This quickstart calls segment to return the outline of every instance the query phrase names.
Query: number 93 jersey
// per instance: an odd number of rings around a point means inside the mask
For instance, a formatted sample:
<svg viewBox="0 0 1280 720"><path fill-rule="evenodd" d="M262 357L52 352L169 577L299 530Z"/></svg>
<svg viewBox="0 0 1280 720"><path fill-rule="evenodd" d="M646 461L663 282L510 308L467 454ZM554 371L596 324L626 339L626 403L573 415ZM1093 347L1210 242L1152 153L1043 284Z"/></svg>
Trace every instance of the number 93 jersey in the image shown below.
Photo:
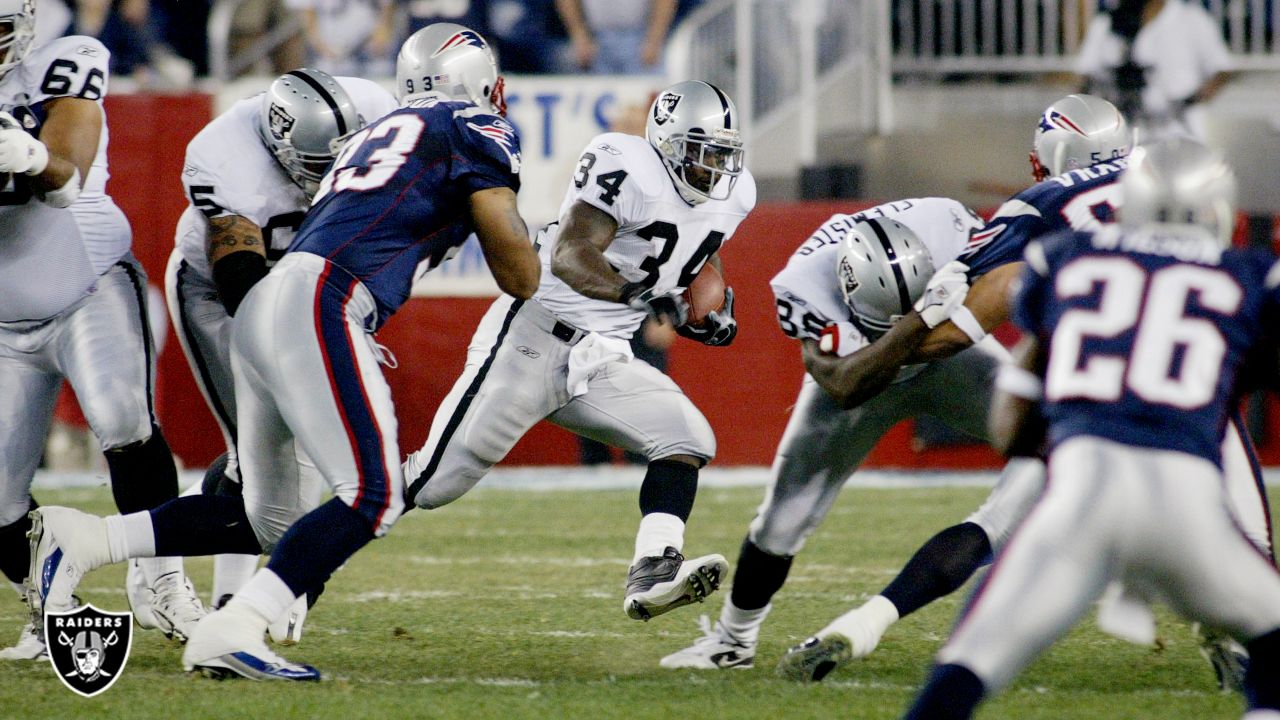
<svg viewBox="0 0 1280 720"><path fill-rule="evenodd" d="M1273 326L1280 306L1280 266L1271 252L1255 249L1223 249L1207 231L1193 235L1146 228L1125 232L1114 225L1094 234L1067 232L1028 244L1023 279L1013 303L1013 321L1036 338L1048 353L1043 406L1052 447L1081 434L1136 446L1177 451L1200 456L1221 467L1221 449L1225 424L1241 389L1238 374L1255 352L1272 346L1263 334Z"/></svg>
<svg viewBox="0 0 1280 720"><path fill-rule="evenodd" d="M299 185L291 179L263 142L259 129L262 98L260 94L238 102L203 128L187 145L182 181L189 205L179 220L175 240L179 253L193 271L206 279L211 277L207 256L208 219L234 215L242 216L261 228L269 265L284 254L302 223L310 202ZM340 76L337 80L352 100L361 118L371 122L397 109L394 97L374 81Z"/></svg>
<svg viewBox="0 0 1280 720"><path fill-rule="evenodd" d="M756 191L753 177L745 169L729 197L691 206L679 195L657 151L642 137L618 133L605 133L594 138L583 151L559 213L562 218L576 201L582 201L610 215L617 223L616 236L603 255L627 281L644 283L660 294L684 291L709 258L717 252L755 205ZM551 272L550 263L560 226L554 222L540 232L541 284L534 298L561 319L581 329L627 340L644 319L645 314L624 304L588 298L576 292Z"/></svg>

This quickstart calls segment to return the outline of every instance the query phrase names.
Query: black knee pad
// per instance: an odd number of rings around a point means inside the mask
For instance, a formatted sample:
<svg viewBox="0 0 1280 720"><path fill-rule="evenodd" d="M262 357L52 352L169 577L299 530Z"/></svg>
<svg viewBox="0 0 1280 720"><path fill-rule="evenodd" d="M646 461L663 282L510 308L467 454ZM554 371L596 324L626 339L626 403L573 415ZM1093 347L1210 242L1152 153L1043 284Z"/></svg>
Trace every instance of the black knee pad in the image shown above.
<svg viewBox="0 0 1280 720"><path fill-rule="evenodd" d="M225 452L219 455L210 465L203 476L201 494L206 495L212 495L230 497L242 497L242 484L228 476L226 472L229 462L229 454Z"/></svg>
<svg viewBox="0 0 1280 720"><path fill-rule="evenodd" d="M104 452L110 472L113 496L119 511L124 514L151 509L178 497L178 484L176 466L171 452L158 427L152 425L152 435L146 440Z"/></svg>
<svg viewBox="0 0 1280 720"><path fill-rule="evenodd" d="M17 521L0 528L0 570L9 581L21 584L28 573L30 561L30 551L27 534L32 524L28 514L40 506L33 498L29 498L28 508Z"/></svg>

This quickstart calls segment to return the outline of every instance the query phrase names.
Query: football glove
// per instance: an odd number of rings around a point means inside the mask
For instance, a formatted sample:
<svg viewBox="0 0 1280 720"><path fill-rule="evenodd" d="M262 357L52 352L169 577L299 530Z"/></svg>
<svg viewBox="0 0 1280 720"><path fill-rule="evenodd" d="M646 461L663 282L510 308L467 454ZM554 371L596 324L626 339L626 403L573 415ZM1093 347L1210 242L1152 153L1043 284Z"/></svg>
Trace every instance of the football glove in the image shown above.
<svg viewBox="0 0 1280 720"><path fill-rule="evenodd" d="M870 344L867 339L851 322L838 322L823 329L819 341L819 349L823 352L845 357Z"/></svg>
<svg viewBox="0 0 1280 720"><path fill-rule="evenodd" d="M939 268L928 282L924 293L916 303L914 307L925 323L931 329L948 320L957 309L962 306L969 288L966 273L969 266L954 260Z"/></svg>
<svg viewBox="0 0 1280 720"><path fill-rule="evenodd" d="M638 282L628 282L623 286L620 299L632 308L646 313L658 321L668 323L678 328L686 323L688 316L688 305L680 293L656 294L653 289Z"/></svg>
<svg viewBox="0 0 1280 720"><path fill-rule="evenodd" d="M728 346L736 336L738 328L736 319L733 315L734 301L734 295L731 288L726 288L724 304L721 310L708 313L703 323L697 326L687 324L676 327L677 333L684 337L695 340L709 346Z"/></svg>
<svg viewBox="0 0 1280 720"><path fill-rule="evenodd" d="M47 167L49 159L48 151L45 145L22 129L17 120L8 113L0 113L0 173L21 173L29 175L39 174Z"/></svg>

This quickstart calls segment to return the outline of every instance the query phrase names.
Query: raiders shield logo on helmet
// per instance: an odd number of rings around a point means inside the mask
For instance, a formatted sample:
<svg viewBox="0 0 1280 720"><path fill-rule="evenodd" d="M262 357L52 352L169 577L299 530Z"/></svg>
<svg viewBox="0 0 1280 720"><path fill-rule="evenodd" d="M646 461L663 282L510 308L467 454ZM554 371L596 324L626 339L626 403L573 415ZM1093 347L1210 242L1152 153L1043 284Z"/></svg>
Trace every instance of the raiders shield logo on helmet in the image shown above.
<svg viewBox="0 0 1280 720"><path fill-rule="evenodd" d="M852 267L847 258L841 257L839 261L838 274L842 284L842 292L846 299L851 298L860 286L860 284Z"/></svg>
<svg viewBox="0 0 1280 720"><path fill-rule="evenodd" d="M132 612L114 613L102 611L90 604L64 613L48 612L45 617L45 635L49 658L58 676L67 687L86 698L107 690L119 677L127 662L131 646Z"/></svg>
<svg viewBox="0 0 1280 720"><path fill-rule="evenodd" d="M272 135L278 140L287 140L291 135L296 119L285 110L278 105L272 104L269 111L269 124Z"/></svg>
<svg viewBox="0 0 1280 720"><path fill-rule="evenodd" d="M654 104L654 119L655 123L661 126L670 120L683 95L672 92L664 92L657 100Z"/></svg>

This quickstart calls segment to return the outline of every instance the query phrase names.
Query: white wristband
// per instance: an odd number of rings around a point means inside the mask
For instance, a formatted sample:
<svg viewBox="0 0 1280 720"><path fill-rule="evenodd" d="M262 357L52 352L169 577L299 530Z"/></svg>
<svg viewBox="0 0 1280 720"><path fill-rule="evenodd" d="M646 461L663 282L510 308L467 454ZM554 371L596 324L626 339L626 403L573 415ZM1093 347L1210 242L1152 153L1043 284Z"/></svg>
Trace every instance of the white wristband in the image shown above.
<svg viewBox="0 0 1280 720"><path fill-rule="evenodd" d="M981 341L986 335L986 333L971 311L967 306L961 305L951 315L948 319L956 325L975 344Z"/></svg>
<svg viewBox="0 0 1280 720"><path fill-rule="evenodd" d="M66 208L74 203L82 190L80 171L76 167L73 174L63 186L57 189L49 191L44 194L44 202L48 205L55 208Z"/></svg>
<svg viewBox="0 0 1280 720"><path fill-rule="evenodd" d="M997 389L1015 397L1034 402L1040 400L1043 395L1043 381L1033 373L1015 365L1005 365L1000 368L996 380Z"/></svg>

